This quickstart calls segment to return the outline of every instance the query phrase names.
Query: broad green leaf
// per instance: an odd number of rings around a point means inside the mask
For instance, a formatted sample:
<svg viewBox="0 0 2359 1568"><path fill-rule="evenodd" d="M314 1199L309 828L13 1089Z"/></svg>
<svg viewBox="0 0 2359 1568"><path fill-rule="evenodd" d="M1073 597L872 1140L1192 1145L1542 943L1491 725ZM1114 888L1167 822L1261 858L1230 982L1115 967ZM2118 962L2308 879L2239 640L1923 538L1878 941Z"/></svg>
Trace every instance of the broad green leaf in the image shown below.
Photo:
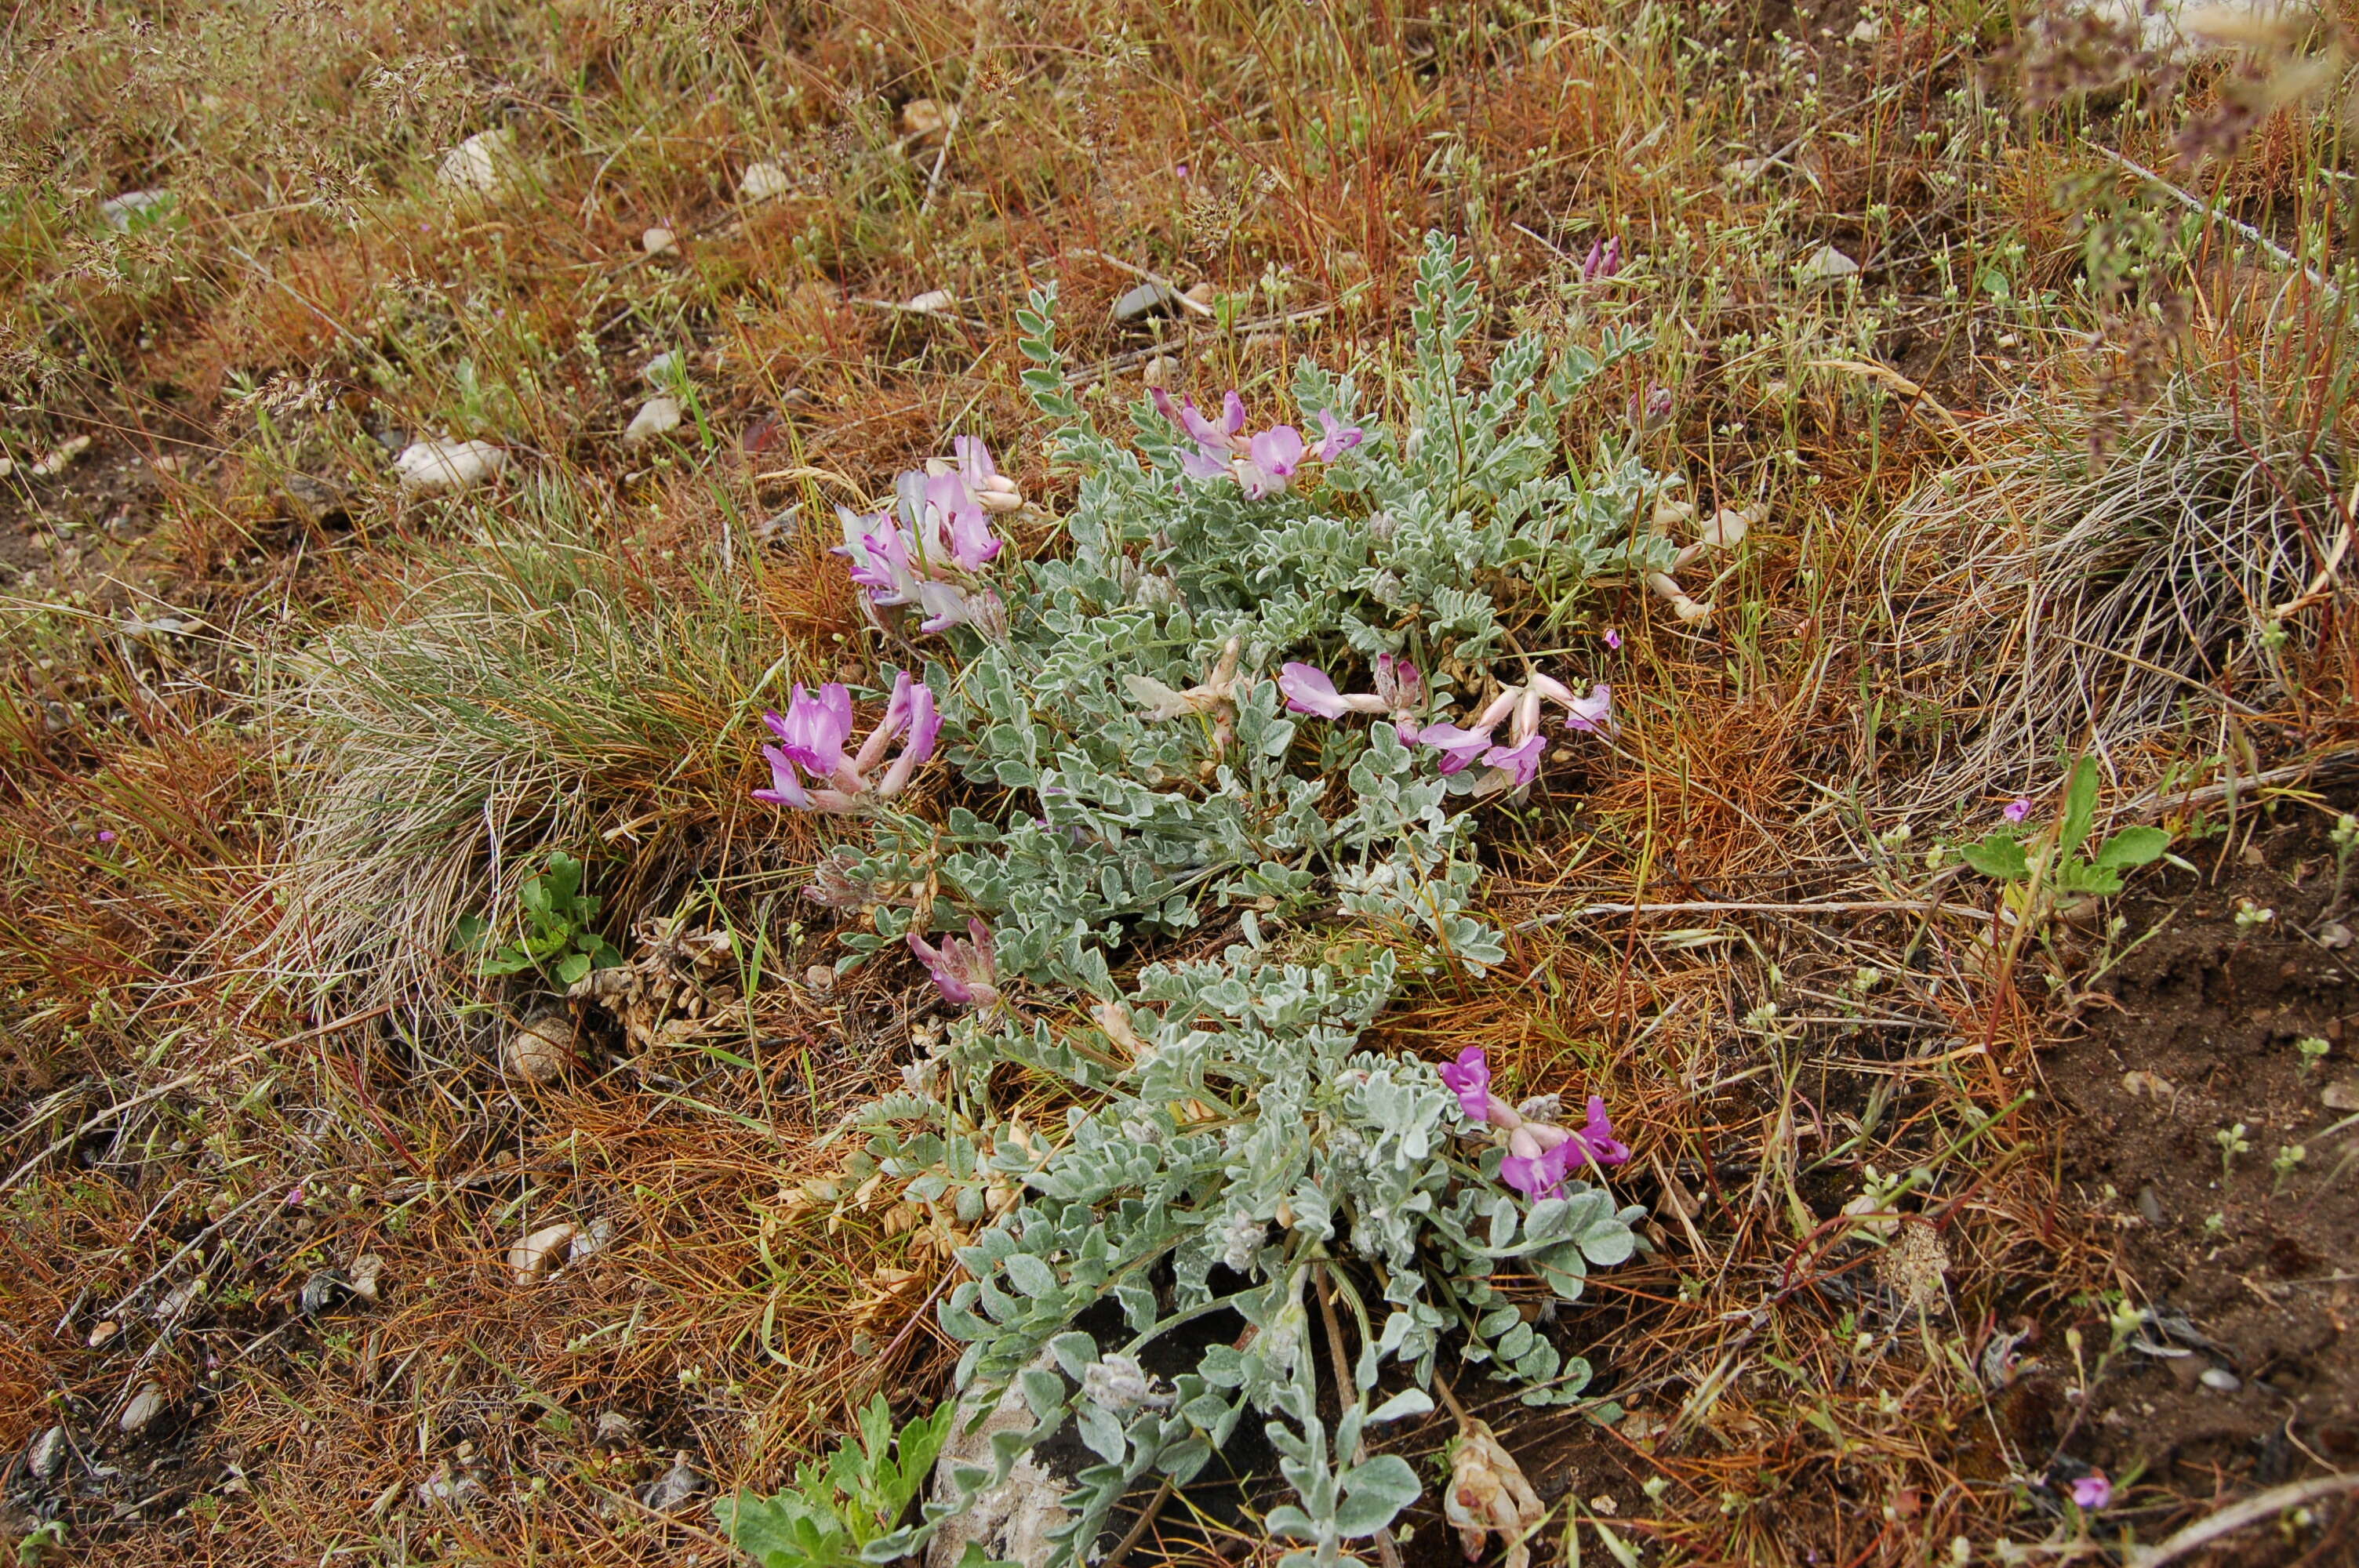
<svg viewBox="0 0 2359 1568"><path fill-rule="evenodd" d="M2115 871L2147 865L2160 858L2171 843L2171 835L2160 827L2141 826L2123 828L2113 835L2098 851L2093 863L2100 868Z"/></svg>
<svg viewBox="0 0 2359 1568"><path fill-rule="evenodd" d="M2062 853L2068 856L2078 852L2088 838L2093 820L2099 784L2098 770L2093 759L2084 756L2075 763L2067 788L2059 842Z"/></svg>
<svg viewBox="0 0 2359 1568"><path fill-rule="evenodd" d="M1968 865L1979 872L2003 881L2020 881L2028 875L2028 865L2022 845L2012 835L2003 832L1994 832L1980 842L1962 846L1960 853Z"/></svg>

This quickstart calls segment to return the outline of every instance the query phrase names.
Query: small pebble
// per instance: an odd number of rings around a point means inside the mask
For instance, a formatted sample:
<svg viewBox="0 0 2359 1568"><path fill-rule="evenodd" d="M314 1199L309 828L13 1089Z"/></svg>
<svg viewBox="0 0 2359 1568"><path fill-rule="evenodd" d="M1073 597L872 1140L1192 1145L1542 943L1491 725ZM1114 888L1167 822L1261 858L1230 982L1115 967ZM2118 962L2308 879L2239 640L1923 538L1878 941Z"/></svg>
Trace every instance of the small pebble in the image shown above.
<svg viewBox="0 0 2359 1568"><path fill-rule="evenodd" d="M671 229L658 225L647 228L642 234L642 246L644 254L651 256L678 253L678 239Z"/></svg>
<svg viewBox="0 0 2359 1568"><path fill-rule="evenodd" d="M136 1435L154 1424L165 1412L168 1407L164 1392L158 1384L150 1382L143 1385L125 1407L119 1419L118 1427L125 1435Z"/></svg>
<svg viewBox="0 0 2359 1568"><path fill-rule="evenodd" d="M638 1498L649 1509L658 1512L669 1512L691 1500L705 1489L709 1484L706 1477L690 1464L686 1452L676 1454L674 1464L664 1475L639 1489Z"/></svg>
<svg viewBox="0 0 2359 1568"><path fill-rule="evenodd" d="M934 99L920 96L903 104L899 119L901 135L919 144L929 144L940 140L952 121L953 115Z"/></svg>
<svg viewBox="0 0 2359 1568"><path fill-rule="evenodd" d="M379 1300L384 1267L383 1257L371 1253L356 1257L347 1273L353 1295L360 1300L374 1306Z"/></svg>
<svg viewBox="0 0 2359 1568"><path fill-rule="evenodd" d="M176 200L171 193L161 189L136 189L117 195L102 203L99 210L102 220L109 228L118 232L126 232L136 223L168 212Z"/></svg>
<svg viewBox="0 0 2359 1568"><path fill-rule="evenodd" d="M1179 362L1169 355L1158 355L1148 360L1144 367L1143 380L1146 386L1169 389L1176 384L1180 373Z"/></svg>
<svg viewBox="0 0 2359 1568"><path fill-rule="evenodd" d="M1169 288L1157 283L1143 283L1122 295L1112 307L1113 319L1118 323L1130 323L1153 316L1169 315L1180 309L1179 296Z"/></svg>
<svg viewBox="0 0 2359 1568"><path fill-rule="evenodd" d="M1807 283L1832 282L1858 274L1861 269L1857 261L1831 244L1823 245L1801 265L1798 271L1800 280Z"/></svg>
<svg viewBox="0 0 2359 1568"><path fill-rule="evenodd" d="M506 450L482 440L459 441L434 439L411 443L395 458L395 469L402 490L412 493L465 490L499 473L509 459Z"/></svg>
<svg viewBox="0 0 2359 1568"><path fill-rule="evenodd" d="M2158 1227L2164 1224L2167 1217L2156 1188L2151 1183L2140 1187L2136 1196L2136 1206L2141 1216L2149 1226Z"/></svg>
<svg viewBox="0 0 2359 1568"><path fill-rule="evenodd" d="M742 202L752 203L766 201L788 193L792 188L792 180L782 168L773 163L757 162L748 166L741 177L737 193Z"/></svg>
<svg viewBox="0 0 2359 1568"><path fill-rule="evenodd" d="M344 1303L353 1294L350 1281L335 1270L316 1270L308 1277L299 1298L299 1309L305 1317L317 1317Z"/></svg>
<svg viewBox="0 0 2359 1568"><path fill-rule="evenodd" d="M619 1411L609 1410L601 1414L596 1423L593 1441L596 1445L611 1449L630 1446L636 1439L636 1429L632 1420Z"/></svg>
<svg viewBox="0 0 2359 1568"><path fill-rule="evenodd" d="M2321 1100L2326 1108L2349 1111L2359 1108L2359 1080L2345 1079L2330 1085L2321 1092Z"/></svg>
<svg viewBox="0 0 2359 1568"><path fill-rule="evenodd" d="M571 1245L577 1234L577 1227L570 1223L560 1222L537 1229L511 1247L507 1255L507 1260L517 1284L530 1284L539 1280L569 1255Z"/></svg>
<svg viewBox="0 0 2359 1568"><path fill-rule="evenodd" d="M552 1085L562 1078L573 1060L575 1028L572 1019L561 1012L545 1012L527 1022L509 1035L503 1047L503 1064L509 1074L538 1085Z"/></svg>
<svg viewBox="0 0 2359 1568"><path fill-rule="evenodd" d="M926 313L941 313L951 309L956 303L955 296L948 290L935 289L919 294L906 302L906 309Z"/></svg>
<svg viewBox="0 0 2359 1568"><path fill-rule="evenodd" d="M646 400L624 431L624 443L627 446L636 446L678 428L682 424L683 413L679 400L668 395L658 395Z"/></svg>
<svg viewBox="0 0 2359 1568"><path fill-rule="evenodd" d="M120 1332L121 1325L114 1320L103 1320L94 1325L87 1337L86 1344L91 1348L100 1347L114 1338Z"/></svg>
<svg viewBox="0 0 2359 1568"><path fill-rule="evenodd" d="M70 1451L67 1430L63 1425L54 1425L38 1434L27 1446L26 1465L35 1480L45 1483L53 1480L62 1472Z"/></svg>
<svg viewBox="0 0 2359 1568"><path fill-rule="evenodd" d="M2215 1392L2224 1393L2234 1392L2242 1387L2241 1380L2234 1374L2221 1368L2212 1368L2203 1370L2199 1379L2202 1386Z"/></svg>
<svg viewBox="0 0 2359 1568"><path fill-rule="evenodd" d="M469 136L448 153L438 168L437 183L454 194L484 198L502 196L513 188L514 131L501 126Z"/></svg>

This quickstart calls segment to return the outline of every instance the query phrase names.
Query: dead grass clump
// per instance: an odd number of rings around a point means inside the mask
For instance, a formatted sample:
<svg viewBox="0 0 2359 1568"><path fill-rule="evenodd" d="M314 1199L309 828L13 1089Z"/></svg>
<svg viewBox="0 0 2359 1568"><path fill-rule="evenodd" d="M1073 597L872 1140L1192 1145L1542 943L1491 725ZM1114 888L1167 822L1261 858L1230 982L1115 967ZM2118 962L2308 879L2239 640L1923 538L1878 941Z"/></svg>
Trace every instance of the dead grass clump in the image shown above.
<svg viewBox="0 0 2359 1568"><path fill-rule="evenodd" d="M2010 434L2016 448L1926 482L1898 508L1885 547L1891 633L1885 644L1917 698L1937 702L1946 719L1908 788L1911 805L1926 806L2039 787L2055 773L2058 746L2098 752L2114 768L2183 723L2187 709L2225 695L2248 714L2277 698L2287 640L2305 636L2301 616L2278 613L2310 591L2350 524L2339 500L2346 466L2333 431L2272 421L2267 408L2209 374L2174 373L2151 406L2132 416L2110 461L2093 467L2074 423L2019 422Z"/></svg>
<svg viewBox="0 0 2359 1568"><path fill-rule="evenodd" d="M509 890L560 847L592 859L592 883L612 908L632 908L689 873L715 867L729 852L745 784L746 724L784 665L744 587L762 568L741 553L738 577L696 574L663 586L588 524L591 496L549 485L525 495L528 523L490 522L478 544L426 552L397 584L388 606L277 661L266 677L268 711L296 759L293 809L272 892L280 908L266 950L280 975L326 986L350 983L371 1001L442 994L453 977L446 944L460 914L489 912L495 931L515 917Z"/></svg>

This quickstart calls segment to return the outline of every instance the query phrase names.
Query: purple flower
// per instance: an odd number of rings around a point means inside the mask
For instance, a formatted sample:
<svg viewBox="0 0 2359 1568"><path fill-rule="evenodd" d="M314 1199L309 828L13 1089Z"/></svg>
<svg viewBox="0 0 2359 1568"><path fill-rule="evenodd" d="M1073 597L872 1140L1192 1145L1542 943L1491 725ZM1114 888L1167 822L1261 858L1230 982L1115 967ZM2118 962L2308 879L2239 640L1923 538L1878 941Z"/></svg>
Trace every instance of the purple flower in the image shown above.
<svg viewBox="0 0 2359 1568"><path fill-rule="evenodd" d="M762 752L772 771L772 784L768 789L756 788L751 796L757 801L800 810L813 809L813 802L802 784L792 762L785 752L774 745L764 745Z"/></svg>
<svg viewBox="0 0 2359 1568"><path fill-rule="evenodd" d="M1290 425L1279 425L1252 437L1244 458L1234 462L1234 470L1248 498L1257 500L1285 492L1304 454L1304 444L1300 434Z"/></svg>
<svg viewBox="0 0 2359 1568"><path fill-rule="evenodd" d="M112 829L101 829L96 836L97 841L103 844L112 844L117 841L118 837Z"/></svg>
<svg viewBox="0 0 2359 1568"><path fill-rule="evenodd" d="M1582 1130L1570 1135L1570 1143L1579 1145L1582 1154L1599 1166L1613 1166L1626 1162L1631 1156L1631 1149L1615 1138L1602 1097L1591 1096L1587 1101L1585 1124Z"/></svg>
<svg viewBox="0 0 2359 1568"><path fill-rule="evenodd" d="M1463 1049L1454 1062L1438 1065L1436 1070L1443 1084L1457 1096L1462 1111L1472 1120L1482 1122L1488 1120L1493 1101L1489 1092L1490 1076L1485 1052L1482 1046L1471 1045Z"/></svg>
<svg viewBox="0 0 2359 1568"><path fill-rule="evenodd" d="M988 449L980 438L961 435L951 440L957 473L967 488L971 501L984 511L994 514L1016 511L1023 505L1021 493L1013 481L998 472Z"/></svg>
<svg viewBox="0 0 2359 1568"><path fill-rule="evenodd" d="M1510 773L1517 789L1528 785L1537 776L1545 742L1542 735L1536 732L1513 746L1494 746L1484 752L1480 759L1484 765L1503 769Z"/></svg>
<svg viewBox="0 0 2359 1568"><path fill-rule="evenodd" d="M2019 798L2003 807L2002 816L2009 824L2021 824L2031 812L2033 803L2028 798Z"/></svg>
<svg viewBox="0 0 2359 1568"><path fill-rule="evenodd" d="M1567 715L1566 729L1593 733L1611 733L1617 728L1612 716L1611 687L1605 683L1595 683L1587 697L1578 697L1564 684L1549 676L1536 674L1532 678L1532 688L1543 697L1563 708Z"/></svg>
<svg viewBox="0 0 2359 1568"><path fill-rule="evenodd" d="M1573 1149L1570 1138L1556 1141L1552 1146L1544 1146L1536 1126L1520 1126L1509 1133L1508 1153L1502 1162L1500 1178L1510 1186L1534 1199L1560 1195L1571 1161Z"/></svg>
<svg viewBox="0 0 2359 1568"><path fill-rule="evenodd" d="M1289 662L1281 666L1278 684L1289 711L1315 715L1332 719L1340 718L1349 710L1344 697L1338 693L1331 677L1316 667L1298 662Z"/></svg>
<svg viewBox="0 0 2359 1568"><path fill-rule="evenodd" d="M1466 730L1453 724L1444 722L1425 725L1419 730L1417 742L1443 752L1440 770L1445 774L1456 773L1469 767L1493 745L1489 729Z"/></svg>
<svg viewBox="0 0 2359 1568"><path fill-rule="evenodd" d="M2109 1477L2101 1470L2093 1470L2071 1483L2071 1495L2076 1506L2084 1510L2100 1510L2109 1506L2112 1499L2112 1487Z"/></svg>
<svg viewBox="0 0 2359 1568"><path fill-rule="evenodd" d="M1617 629L1608 628L1603 634L1603 639L1610 649L1618 651L1623 644L1623 639Z"/></svg>
<svg viewBox="0 0 2359 1568"><path fill-rule="evenodd" d="M852 758L842 753L853 727L850 694L840 683L829 683L815 696L797 685L786 717L766 712L764 720L781 743L762 748L772 773L771 785L753 792L755 800L795 809L850 813L897 795L907 784L915 768L931 757L941 723L932 690L905 671L894 671L895 685L884 715ZM906 734L903 749L880 781L871 782L874 770L893 741ZM818 788L806 788L800 774L808 773Z"/></svg>
<svg viewBox="0 0 2359 1568"><path fill-rule="evenodd" d="M1324 433L1316 449L1316 455L1322 463L1331 463L1347 450L1361 444L1364 438L1364 431L1357 426L1344 426L1331 411L1320 410L1315 416Z"/></svg>
<svg viewBox="0 0 2359 1568"><path fill-rule="evenodd" d="M957 1005L985 1010L999 1003L993 942L989 930L979 919L969 918L969 938L945 937L939 948L928 944L917 929L908 933L907 941L911 951L924 965L945 999Z"/></svg>
<svg viewBox="0 0 2359 1568"><path fill-rule="evenodd" d="M1565 705L1567 713L1566 729L1594 733L1610 733L1617 727L1611 709L1611 687L1607 683L1600 682L1593 685L1590 696L1584 698L1576 698Z"/></svg>
<svg viewBox="0 0 2359 1568"><path fill-rule="evenodd" d="M853 729L853 710L848 690L840 683L830 682L813 696L798 682L793 687L788 712L783 719L774 712L766 713L766 722L777 737L785 754L806 772L821 781L832 779L845 764L843 747Z"/></svg>
<svg viewBox="0 0 2359 1568"><path fill-rule="evenodd" d="M1582 265L1581 277L1584 284L1614 276L1621 271L1624 264L1623 249L1620 238L1616 235L1601 243L1593 242Z"/></svg>

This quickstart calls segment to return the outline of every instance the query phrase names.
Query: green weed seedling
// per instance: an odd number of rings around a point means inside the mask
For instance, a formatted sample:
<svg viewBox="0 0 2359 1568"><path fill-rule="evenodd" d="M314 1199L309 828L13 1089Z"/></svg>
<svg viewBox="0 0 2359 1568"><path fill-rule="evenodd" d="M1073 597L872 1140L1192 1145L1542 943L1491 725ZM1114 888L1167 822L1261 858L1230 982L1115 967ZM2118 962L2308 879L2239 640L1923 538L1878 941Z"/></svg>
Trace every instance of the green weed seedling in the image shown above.
<svg viewBox="0 0 2359 1568"><path fill-rule="evenodd" d="M524 936L482 957L479 971L486 977L507 976L531 970L545 972L569 987L595 968L614 967L624 960L612 945L590 928L602 901L582 891L584 869L582 861L560 851L551 854L546 872L528 878L518 891L518 903L528 925ZM491 935L489 922L481 915L462 916L452 936L452 949L462 952L484 952Z"/></svg>
<svg viewBox="0 0 2359 1568"><path fill-rule="evenodd" d="M2084 756L2075 763L2066 792L2063 814L2056 825L2027 846L2015 823L1995 830L1978 842L1962 846L1959 852L1969 867L2008 885L2010 901L2022 906L2116 894L2124 886L2123 872L2159 860L2172 840L2169 831L2151 826L2129 826L2113 834L2090 856L2082 853L2092 832L2098 790L2098 772L2093 760Z"/></svg>
<svg viewBox="0 0 2359 1568"><path fill-rule="evenodd" d="M880 1393L859 1413L860 1441L838 1445L824 1465L810 1460L799 1466L793 1486L769 1498L745 1493L716 1505L716 1511L734 1543L764 1568L845 1568L863 1563L862 1549L897 1525L925 1480L950 1433L958 1406L946 1402L931 1415L909 1422L895 1439L891 1409ZM980 1548L971 1546L965 1568L983 1568Z"/></svg>

